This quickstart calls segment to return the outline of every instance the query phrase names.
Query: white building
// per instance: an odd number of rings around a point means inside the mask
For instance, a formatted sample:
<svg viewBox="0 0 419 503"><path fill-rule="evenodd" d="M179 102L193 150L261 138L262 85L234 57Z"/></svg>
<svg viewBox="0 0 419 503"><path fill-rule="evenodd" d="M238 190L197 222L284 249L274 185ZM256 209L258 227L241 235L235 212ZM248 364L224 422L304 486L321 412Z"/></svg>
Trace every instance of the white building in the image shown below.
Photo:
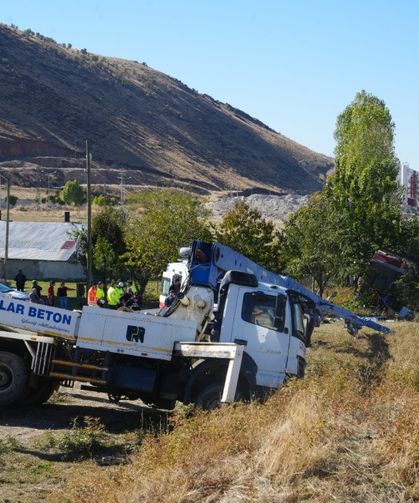
<svg viewBox="0 0 419 503"><path fill-rule="evenodd" d="M85 281L86 276L85 271L77 256L78 244L72 234L74 230L82 228L81 224L58 222L36 222L10 221L9 226L9 232L7 274L8 279L14 278L20 268L27 278L42 280ZM5 251L6 221L0 221L0 264L4 261ZM0 265L1 272L4 266Z"/></svg>

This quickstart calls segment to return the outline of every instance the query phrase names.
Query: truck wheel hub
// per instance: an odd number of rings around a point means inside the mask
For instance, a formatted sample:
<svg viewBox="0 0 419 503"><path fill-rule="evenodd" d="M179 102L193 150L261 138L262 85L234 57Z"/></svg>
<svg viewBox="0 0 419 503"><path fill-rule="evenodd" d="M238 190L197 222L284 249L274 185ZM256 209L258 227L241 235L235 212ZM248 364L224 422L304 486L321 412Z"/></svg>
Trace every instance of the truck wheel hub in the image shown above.
<svg viewBox="0 0 419 503"><path fill-rule="evenodd" d="M13 378L12 374L7 366L0 366L0 391L8 388L12 382Z"/></svg>

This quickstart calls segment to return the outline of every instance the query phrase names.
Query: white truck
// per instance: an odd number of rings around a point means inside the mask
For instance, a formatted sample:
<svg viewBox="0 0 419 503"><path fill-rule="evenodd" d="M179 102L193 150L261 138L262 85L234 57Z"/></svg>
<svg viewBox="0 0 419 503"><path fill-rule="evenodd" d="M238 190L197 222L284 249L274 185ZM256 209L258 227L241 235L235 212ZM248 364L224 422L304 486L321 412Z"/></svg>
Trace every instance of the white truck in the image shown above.
<svg viewBox="0 0 419 503"><path fill-rule="evenodd" d="M181 282L181 287L186 280L188 276L188 267L187 260L181 258L180 260L176 262L168 263L165 271L163 272L161 282L161 287L159 299L159 307L162 308L165 306L165 301L169 294L169 290L175 278L178 277Z"/></svg>
<svg viewBox="0 0 419 503"><path fill-rule="evenodd" d="M208 410L222 402L263 397L281 386L287 376L303 376L306 362L306 349L315 323L322 312L328 311L344 318L348 329L353 333L364 325L387 332L387 328L355 315L320 298L292 279L270 272L222 244L194 241L188 264L188 277L175 301L157 315L144 312L129 313L87 306L81 311L69 311L0 296L0 323L4 329L0 333L0 405L44 403L59 385L72 387L79 380L83 388L107 394L112 401L140 398L143 402L163 408L173 408L176 402L193 403Z"/></svg>

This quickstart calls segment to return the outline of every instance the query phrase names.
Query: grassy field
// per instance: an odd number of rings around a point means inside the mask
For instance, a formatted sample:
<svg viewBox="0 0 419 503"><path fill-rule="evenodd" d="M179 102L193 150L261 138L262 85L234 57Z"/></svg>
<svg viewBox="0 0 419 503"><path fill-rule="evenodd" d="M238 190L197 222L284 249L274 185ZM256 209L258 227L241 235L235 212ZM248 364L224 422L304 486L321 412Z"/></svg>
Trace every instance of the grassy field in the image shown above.
<svg viewBox="0 0 419 503"><path fill-rule="evenodd" d="M419 501L419 323L392 323L393 332L386 336L365 330L357 341L336 324L323 325L315 332L306 379L291 381L264 404L242 404L207 413L181 408L169 418L169 425L147 431L129 424L120 424L122 431L116 433L96 419L87 419L65 432L44 431L35 446L28 445L23 449L7 438L0 443L0 497L12 494L11 488L17 488L19 497L8 501L39 501L41 496L51 502L204 502L291 502L308 501L370 502ZM113 448L125 457L120 466L103 466L103 453Z"/></svg>

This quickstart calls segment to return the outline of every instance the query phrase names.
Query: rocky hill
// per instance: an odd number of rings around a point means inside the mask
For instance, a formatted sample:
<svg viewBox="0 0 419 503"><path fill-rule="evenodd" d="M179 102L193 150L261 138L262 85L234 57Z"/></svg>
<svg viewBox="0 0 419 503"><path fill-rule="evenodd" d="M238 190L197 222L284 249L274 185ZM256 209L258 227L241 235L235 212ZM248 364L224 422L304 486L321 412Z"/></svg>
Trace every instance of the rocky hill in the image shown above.
<svg viewBox="0 0 419 503"><path fill-rule="evenodd" d="M308 203L309 195L302 195L291 193L283 195L265 194L252 194L248 196L227 196L221 193L211 199L205 206L210 212L212 219L216 221L221 220L226 213L232 210L237 202L244 202L252 209L259 211L264 218L271 221L280 226L282 226L287 219L289 215L297 210L302 206Z"/></svg>
<svg viewBox="0 0 419 503"><path fill-rule="evenodd" d="M318 154L274 131L242 111L189 88L181 82L149 67L144 63L104 57L71 48L69 44L61 44L28 30L23 32L5 25L0 25L0 170L12 176L14 183L29 186L46 180L45 173L49 173L48 182L61 185L66 179L77 177L83 182L85 138L92 140L94 183L117 183L122 172L126 184L187 187L200 192L248 189L281 193L293 191L305 194L319 189L327 172L332 166L332 159Z"/></svg>

